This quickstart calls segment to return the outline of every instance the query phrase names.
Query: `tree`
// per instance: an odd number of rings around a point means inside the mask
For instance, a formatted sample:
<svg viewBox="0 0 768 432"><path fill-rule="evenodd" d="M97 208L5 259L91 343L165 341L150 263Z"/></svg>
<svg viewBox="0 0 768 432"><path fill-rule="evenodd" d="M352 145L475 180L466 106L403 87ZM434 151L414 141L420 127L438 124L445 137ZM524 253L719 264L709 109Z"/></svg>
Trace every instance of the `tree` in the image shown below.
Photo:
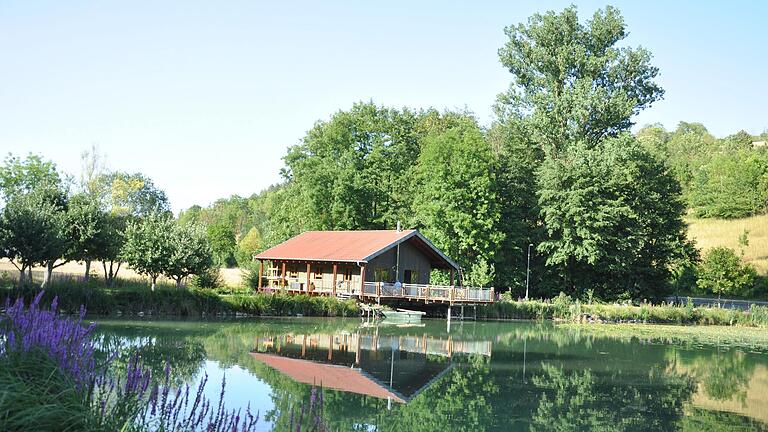
<svg viewBox="0 0 768 432"><path fill-rule="evenodd" d="M500 214L495 189L494 157L490 147L474 120L467 119L465 123L442 132L435 132L425 137L415 174L419 187L414 198L413 210L416 226L442 250L450 256L457 258L462 266L472 275L475 282L487 284L495 277L494 268L496 253L503 238L498 228ZM486 275L479 275L474 267L484 268Z"/></svg>
<svg viewBox="0 0 768 432"><path fill-rule="evenodd" d="M171 217L164 213L156 212L148 215L140 220L129 222L126 231L126 240L121 253L122 258L136 271L149 277L151 282L151 290L155 290L157 278L171 267L171 261L175 252L172 239L175 223Z"/></svg>
<svg viewBox="0 0 768 432"><path fill-rule="evenodd" d="M757 278L756 270L750 265L742 263L740 258L732 249L725 247L714 247L708 251L699 267L697 284L700 289L717 295L719 301L722 294L741 295L747 295L754 286Z"/></svg>
<svg viewBox="0 0 768 432"><path fill-rule="evenodd" d="M199 275L203 274L212 268L214 264L212 253L204 228L196 224L180 224L176 223L173 228L169 239L170 243L171 254L168 260L168 267L163 271L166 276L176 281L177 287L181 287L184 279L190 275Z"/></svg>
<svg viewBox="0 0 768 432"><path fill-rule="evenodd" d="M165 192L155 186L152 180L140 173L110 172L97 177L100 184L92 187L102 194L101 199L107 211L119 215L135 217L141 217L158 212L170 212L170 206Z"/></svg>
<svg viewBox="0 0 768 432"><path fill-rule="evenodd" d="M106 286L112 287L122 264L122 251L126 238L126 228L129 221L127 216L107 213L104 216L103 224L97 235L96 243L97 247L94 255L102 264Z"/></svg>
<svg viewBox="0 0 768 432"><path fill-rule="evenodd" d="M215 264L219 267L229 267L235 265L235 255L236 241L234 228L222 223L207 226L207 237L214 255Z"/></svg>
<svg viewBox="0 0 768 432"><path fill-rule="evenodd" d="M618 9L609 6L594 13L592 19L583 24L579 22L576 6L571 6L559 13L533 14L526 23L507 27L505 32L509 39L499 51L500 61L514 76L511 88L499 97L499 105L504 113L518 115L529 123L533 139L539 144L547 156L556 157L570 145L580 142L589 147L599 145L605 138L615 136L629 129L632 124L631 117L661 98L664 91L653 81L659 70L650 64L651 53L642 48L619 47L618 43L628 36L624 21Z"/></svg>
<svg viewBox="0 0 768 432"><path fill-rule="evenodd" d="M697 170L695 177L690 186L689 201L695 215L699 217L738 218L745 217L764 212L768 209L768 151L756 151L751 149L724 153L720 152L710 154Z"/></svg>
<svg viewBox="0 0 768 432"><path fill-rule="evenodd" d="M237 260L240 267L248 267L252 264L254 255L263 249L263 241L260 232L256 227L252 227L245 236L240 241L237 246Z"/></svg>
<svg viewBox="0 0 768 432"><path fill-rule="evenodd" d="M54 163L43 159L37 155L30 154L23 160L10 154L6 158L2 167L0 167L0 191L3 197L7 202L12 196L27 194L40 189L44 189L50 192L57 193L61 191L64 197L66 190L65 183L59 174Z"/></svg>
<svg viewBox="0 0 768 432"><path fill-rule="evenodd" d="M601 287L603 295L659 295L668 271L669 253L677 253L683 240L679 190L662 165L627 135L633 116L662 97L664 92L654 81L659 70L650 64L651 54L644 49L618 46L628 35L623 19L617 9L610 7L598 11L585 23L579 22L576 7L572 6L559 13L534 14L526 23L505 28L509 39L499 52L501 62L514 75L510 91L499 96L497 107L498 122L507 129L507 143L525 149L527 140L539 148L541 155L527 158L535 169L536 185L522 188L529 194L534 189L539 202L533 207L530 200L507 200L514 204L509 214L525 216L534 207L539 217L526 217L530 242L542 235L537 227L543 227L544 234L536 250L544 256L548 267L557 269L571 291L583 290L593 283ZM510 184L526 186L525 181L507 174ZM510 229L518 249L525 237ZM504 161L510 155L502 153L501 166L516 164ZM652 202L652 198L666 200L662 203Z"/></svg>
<svg viewBox="0 0 768 432"><path fill-rule="evenodd" d="M594 287L602 296L613 297L626 293L632 298L656 298L662 296L672 260L681 253L685 240L685 226L682 220L683 207L678 185L666 171L665 167L642 148L632 136L627 134L619 138L608 140L601 149L575 146L564 152L558 160L548 159L542 166L539 173L539 202L548 237L537 249L547 255L547 264L561 268L570 293L579 294Z"/></svg>
<svg viewBox="0 0 768 432"><path fill-rule="evenodd" d="M0 169L0 189L6 202L6 239L9 243L4 254L12 260L18 259L21 266L14 264L21 272L26 268L30 282L32 265L39 264L45 267L44 279L41 286L45 287L50 281L53 268L63 265L67 260L55 264L69 250L70 240L68 235L66 215L67 203L67 187L58 172L54 163L44 160L38 156L29 154L25 160L9 155ZM24 278L22 273L20 280L22 284Z"/></svg>
<svg viewBox="0 0 768 432"><path fill-rule="evenodd" d="M34 190L25 194L12 194L5 206L0 217L0 230L3 234L3 246L0 252L6 258L19 270L19 285L23 286L25 282L25 272L29 271L36 264L48 264L62 256L67 249L66 228L65 214L59 206L48 199L49 195L45 190ZM47 270L44 285L50 280L50 274Z"/></svg>
<svg viewBox="0 0 768 432"><path fill-rule="evenodd" d="M69 201L69 207L66 215L69 236L71 241L70 250L66 255L68 259L85 262L85 268L84 280L89 281L91 262L99 258L103 242L102 238L108 221L107 216L100 207L98 202L88 195L82 193L73 196Z"/></svg>

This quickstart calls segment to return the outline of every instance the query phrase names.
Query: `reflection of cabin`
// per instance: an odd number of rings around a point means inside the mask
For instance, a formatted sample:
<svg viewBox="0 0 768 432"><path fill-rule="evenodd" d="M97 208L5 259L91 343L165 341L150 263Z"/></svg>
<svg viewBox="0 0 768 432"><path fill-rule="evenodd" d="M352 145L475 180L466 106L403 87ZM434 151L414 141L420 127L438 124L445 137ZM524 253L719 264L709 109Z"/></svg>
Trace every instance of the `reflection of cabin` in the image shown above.
<svg viewBox="0 0 768 432"><path fill-rule="evenodd" d="M374 231L312 231L301 234L255 256L260 263L260 274L264 275L264 263L269 263L266 274L266 285L259 279L259 289L281 289L291 292L315 294L352 296L360 298L400 298L430 302L469 303L493 301L492 290L466 287L455 283L460 271L458 265L444 254L419 232L415 230L378 230ZM449 275L450 285L430 285L430 274L433 269L445 270Z"/></svg>
<svg viewBox="0 0 768 432"><path fill-rule="evenodd" d="M257 360L283 373L298 382L325 387L350 393L360 394L403 403L409 401L450 370L452 366L451 359L457 355L478 355L489 358L491 354L491 341L469 341L437 338L424 335L381 335L377 332L367 334L356 332L335 334L288 334L280 336L258 337L252 356Z"/></svg>

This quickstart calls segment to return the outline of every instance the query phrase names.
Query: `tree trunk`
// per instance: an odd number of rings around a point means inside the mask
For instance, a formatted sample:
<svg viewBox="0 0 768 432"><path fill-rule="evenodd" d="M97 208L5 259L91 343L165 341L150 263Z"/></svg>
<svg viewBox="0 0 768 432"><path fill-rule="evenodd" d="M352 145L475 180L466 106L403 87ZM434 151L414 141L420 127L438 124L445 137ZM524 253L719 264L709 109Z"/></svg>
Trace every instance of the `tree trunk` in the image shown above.
<svg viewBox="0 0 768 432"><path fill-rule="evenodd" d="M155 277L152 277L151 287L151 291L154 292L156 287L156 282L157 276L153 276Z"/></svg>
<svg viewBox="0 0 768 432"><path fill-rule="evenodd" d="M32 269L33 265L31 263L27 268L27 277L28 281L27 282L31 284L34 282L32 271Z"/></svg>
<svg viewBox="0 0 768 432"><path fill-rule="evenodd" d="M183 288L182 283L183 278L181 277L179 277L176 281L176 288L179 289Z"/></svg>
<svg viewBox="0 0 768 432"><path fill-rule="evenodd" d="M89 281L90 273L91 262L90 260L86 260L85 263L85 267L84 282L88 283L87 282Z"/></svg>
<svg viewBox="0 0 768 432"><path fill-rule="evenodd" d="M19 288L21 288L24 286L25 280L25 275L26 267L22 266L20 270L19 279L18 278Z"/></svg>
<svg viewBox="0 0 768 432"><path fill-rule="evenodd" d="M54 262L50 261L45 264L44 277L42 282L40 286L42 288L46 288L50 285L52 276L52 272L54 267Z"/></svg>

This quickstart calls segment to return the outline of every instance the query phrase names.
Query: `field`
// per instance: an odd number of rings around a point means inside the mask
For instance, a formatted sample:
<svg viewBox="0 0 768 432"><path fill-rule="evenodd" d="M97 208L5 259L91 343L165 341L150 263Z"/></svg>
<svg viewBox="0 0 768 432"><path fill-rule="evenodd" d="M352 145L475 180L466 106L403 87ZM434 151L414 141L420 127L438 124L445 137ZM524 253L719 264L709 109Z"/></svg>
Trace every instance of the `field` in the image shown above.
<svg viewBox="0 0 768 432"><path fill-rule="evenodd" d="M237 268L224 268L220 271L226 285L235 287L240 285L242 278L242 271ZM55 274L83 276L85 271L85 267L83 263L70 262L54 270ZM7 271L9 278L16 279L18 276L18 270L6 259L0 259L0 274ZM122 265L117 276L127 279L146 279L125 265ZM91 268L91 274L96 277L103 278L103 269L100 262L93 262ZM36 266L33 270L33 276L36 281L41 281L43 277L43 273L44 269ZM173 282L165 278L161 277L158 282Z"/></svg>
<svg viewBox="0 0 768 432"><path fill-rule="evenodd" d="M739 252L738 238L746 229L748 233L749 245L745 250L744 259L756 267L759 273L763 275L768 274L768 215L762 215L748 218L732 220L706 219L700 219L690 218L685 221L689 224L689 237L695 241L697 246L704 252L713 247L720 246L727 246Z"/></svg>

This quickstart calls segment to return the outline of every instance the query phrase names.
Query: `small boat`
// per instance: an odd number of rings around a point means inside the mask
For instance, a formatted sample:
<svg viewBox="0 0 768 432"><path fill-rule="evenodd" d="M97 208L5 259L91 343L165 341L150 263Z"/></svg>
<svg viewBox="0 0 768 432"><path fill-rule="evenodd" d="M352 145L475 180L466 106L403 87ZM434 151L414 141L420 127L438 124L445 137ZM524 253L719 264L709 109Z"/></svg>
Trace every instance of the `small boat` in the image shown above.
<svg viewBox="0 0 768 432"><path fill-rule="evenodd" d="M383 317L387 320L394 321L420 321L421 319L426 313L421 311L416 311L404 309L398 309L394 310L381 310L380 312Z"/></svg>

